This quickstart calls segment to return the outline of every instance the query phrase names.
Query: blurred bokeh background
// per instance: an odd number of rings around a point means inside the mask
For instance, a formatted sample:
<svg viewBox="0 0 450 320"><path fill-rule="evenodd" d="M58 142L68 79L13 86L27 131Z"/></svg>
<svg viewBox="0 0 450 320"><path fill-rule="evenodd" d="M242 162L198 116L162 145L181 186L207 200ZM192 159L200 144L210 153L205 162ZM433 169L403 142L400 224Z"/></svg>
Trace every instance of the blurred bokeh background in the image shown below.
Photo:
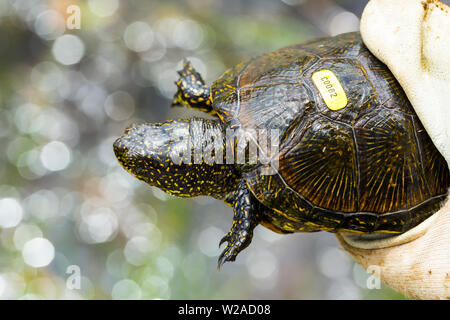
<svg viewBox="0 0 450 320"><path fill-rule="evenodd" d="M339 248L333 235L328 233L279 235L261 227L257 227L252 245L240 255L235 263L225 265L219 273L216 268L219 241L232 224L232 209L211 198L180 199L169 196L134 179L119 166L113 154L112 144L130 122L191 117L200 113L180 108L168 108L175 90L176 70L180 69L183 58L189 58L209 84L228 68L248 57L314 38L358 30L360 16L367 1L319 0L154 0L147 1L90 0L86 1L0 0L0 299L380 299L404 298L388 288L367 289L369 275ZM81 15L80 29L71 29L67 22L73 22L78 7ZM81 277L80 287L76 277L78 273Z"/></svg>

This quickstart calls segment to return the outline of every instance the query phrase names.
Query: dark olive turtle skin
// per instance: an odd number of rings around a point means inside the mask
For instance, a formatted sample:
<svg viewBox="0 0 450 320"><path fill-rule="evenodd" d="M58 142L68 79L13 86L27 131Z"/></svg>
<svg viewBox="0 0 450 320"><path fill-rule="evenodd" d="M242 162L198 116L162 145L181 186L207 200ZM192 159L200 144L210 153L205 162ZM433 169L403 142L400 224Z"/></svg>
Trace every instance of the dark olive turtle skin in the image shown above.
<svg viewBox="0 0 450 320"><path fill-rule="evenodd" d="M450 180L447 163L436 149L419 120L401 87L385 65L375 58L364 45L359 33L349 33L335 37L321 39L285 48L248 60L228 70L209 88L189 62L185 63L178 82L174 105L183 105L217 115L217 120L197 119L170 121L160 124L132 125L114 145L116 155L123 167L139 179L172 194L184 197L207 195L223 200L234 208L233 224L230 231L219 243L228 242L219 260L219 267L225 262L234 260L239 252L250 244L255 226L261 224L278 233L309 232L315 231L400 234L414 227L438 210L447 196ZM170 153L181 148L180 131L194 146L210 131L223 133L230 128L243 130L260 129L275 129L280 132L279 151L272 159L278 159L274 174L263 174L268 166L260 163L248 165L215 163L174 162ZM225 150L227 142L223 139L221 147Z"/></svg>

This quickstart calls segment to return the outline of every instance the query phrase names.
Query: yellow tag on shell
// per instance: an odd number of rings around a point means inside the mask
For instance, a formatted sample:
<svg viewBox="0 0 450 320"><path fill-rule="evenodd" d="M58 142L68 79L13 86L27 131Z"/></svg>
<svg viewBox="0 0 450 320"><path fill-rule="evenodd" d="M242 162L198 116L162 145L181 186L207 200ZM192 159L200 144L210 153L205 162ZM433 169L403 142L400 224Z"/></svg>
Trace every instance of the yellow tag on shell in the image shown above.
<svg viewBox="0 0 450 320"><path fill-rule="evenodd" d="M348 102L346 94L339 81L333 72L329 70L322 70L316 72L312 75L312 79L314 83L318 89L326 104L329 109L334 111L342 109L346 106Z"/></svg>

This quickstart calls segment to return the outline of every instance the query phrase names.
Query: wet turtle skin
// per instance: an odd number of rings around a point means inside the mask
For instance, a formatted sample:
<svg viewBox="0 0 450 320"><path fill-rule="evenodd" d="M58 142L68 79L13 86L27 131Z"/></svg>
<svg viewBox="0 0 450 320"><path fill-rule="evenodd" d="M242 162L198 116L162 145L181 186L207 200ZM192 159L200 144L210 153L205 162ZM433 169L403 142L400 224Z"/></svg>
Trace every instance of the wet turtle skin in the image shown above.
<svg viewBox="0 0 450 320"><path fill-rule="evenodd" d="M189 62L180 73L174 104L187 106L219 116L217 121L202 119L183 120L153 125L151 133L140 126L134 127L115 143L116 155L123 166L138 178L167 192L182 196L211 195L235 207L232 230L220 241L229 243L219 259L219 266L227 261L233 261L238 253L250 243L254 227L259 224L279 233L326 231L333 232L381 233L398 234L411 229L438 210L447 196L450 180L447 163L434 146L400 86L386 66L374 57L363 44L359 33L349 33L334 37L321 39L281 49L241 63L227 71L209 88ZM142 143L143 137L152 135L152 140L184 126L194 140L203 134L202 128L209 126L220 131L227 129L277 129L280 133L278 164L275 175L263 174L264 165L186 165L172 170L174 164L162 158L176 142L159 143L165 148L158 147L158 158L167 165L169 174L157 174L151 167L145 156L155 162L155 150L146 148L141 159L129 150ZM199 177L187 185L182 185L186 174ZM187 187L200 184L195 190Z"/></svg>

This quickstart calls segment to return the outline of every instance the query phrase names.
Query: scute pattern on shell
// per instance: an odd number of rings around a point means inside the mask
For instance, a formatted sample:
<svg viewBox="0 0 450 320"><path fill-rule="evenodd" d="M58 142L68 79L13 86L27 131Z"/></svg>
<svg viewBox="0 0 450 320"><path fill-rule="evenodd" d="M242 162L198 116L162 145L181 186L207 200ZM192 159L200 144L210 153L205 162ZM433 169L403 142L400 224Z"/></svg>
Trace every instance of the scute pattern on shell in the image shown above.
<svg viewBox="0 0 450 320"><path fill-rule="evenodd" d="M322 230L333 231L376 232L399 233L410 229L435 212L446 197L450 182L449 171L445 162L430 140L402 89L388 69L369 52L362 42L359 33L350 33L331 38L315 40L304 44L281 49L245 62L226 72L212 87L213 107L226 125L247 129L280 129L281 135L278 175L272 176L261 175L258 166L244 175L248 185L258 200L276 213L269 218L274 226L285 232ZM349 99L345 108L335 111L329 109L311 78L313 73L324 69L334 71Z"/></svg>

